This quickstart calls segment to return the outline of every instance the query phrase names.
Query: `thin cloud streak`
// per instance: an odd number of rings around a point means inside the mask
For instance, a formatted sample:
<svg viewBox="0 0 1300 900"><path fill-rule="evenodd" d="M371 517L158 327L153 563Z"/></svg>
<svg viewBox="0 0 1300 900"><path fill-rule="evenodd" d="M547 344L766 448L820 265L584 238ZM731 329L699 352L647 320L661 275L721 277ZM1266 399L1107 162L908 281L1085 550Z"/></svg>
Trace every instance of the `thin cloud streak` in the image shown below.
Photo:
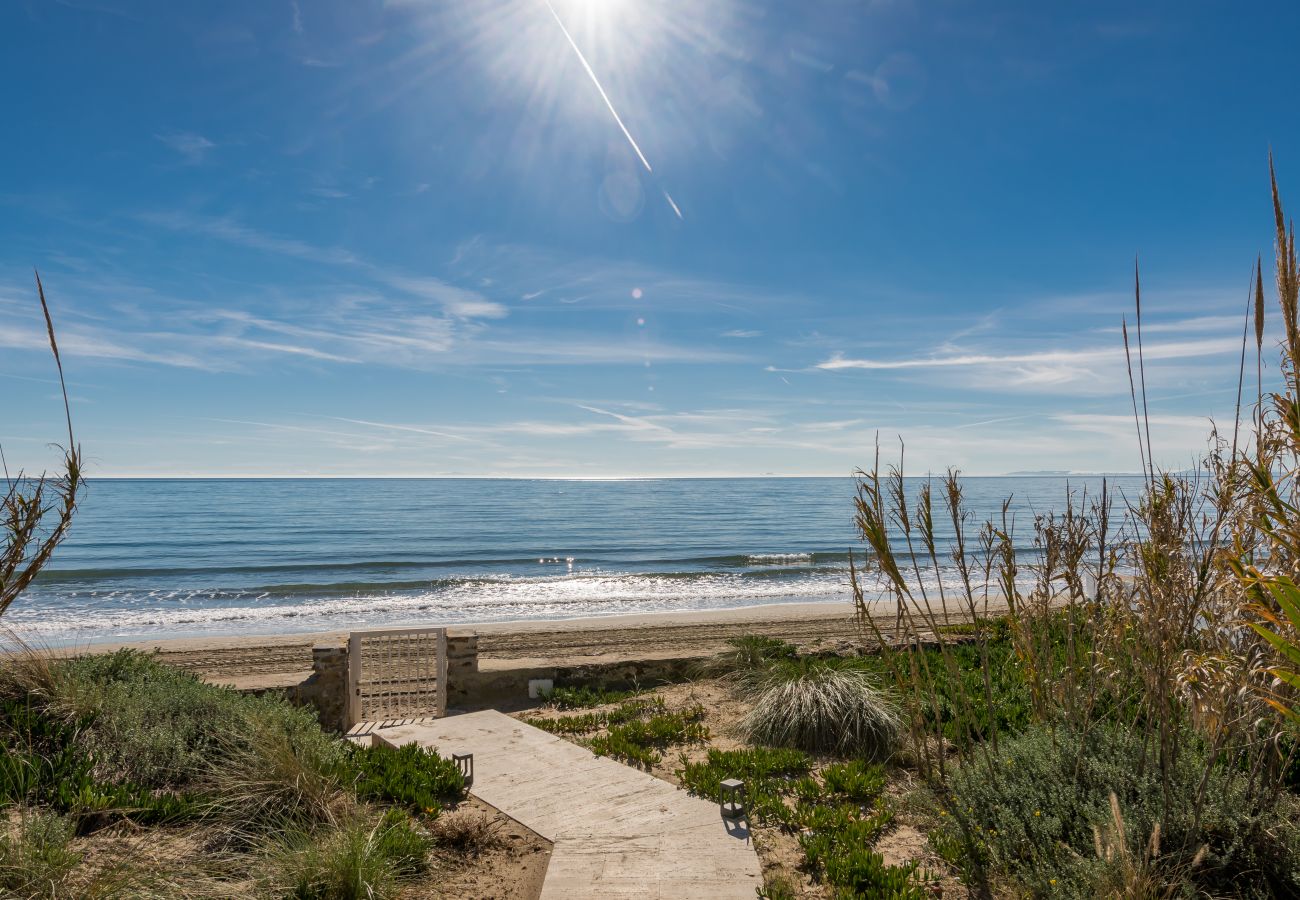
<svg viewBox="0 0 1300 900"><path fill-rule="evenodd" d="M333 416L327 417L333 420L375 428L434 436L477 444L488 443L458 434L406 425L387 423Z"/></svg>
<svg viewBox="0 0 1300 900"><path fill-rule="evenodd" d="M1018 354L991 355L981 354L889 360L847 358L837 353L814 367L823 370L861 369L866 370L889 370L979 366L1077 364L1111 362L1124 359L1123 347L1107 347L1082 350L1063 350ZM1149 359L1173 359L1224 354L1240 349L1240 340L1226 339L1207 339L1151 345L1144 347L1144 356Z"/></svg>

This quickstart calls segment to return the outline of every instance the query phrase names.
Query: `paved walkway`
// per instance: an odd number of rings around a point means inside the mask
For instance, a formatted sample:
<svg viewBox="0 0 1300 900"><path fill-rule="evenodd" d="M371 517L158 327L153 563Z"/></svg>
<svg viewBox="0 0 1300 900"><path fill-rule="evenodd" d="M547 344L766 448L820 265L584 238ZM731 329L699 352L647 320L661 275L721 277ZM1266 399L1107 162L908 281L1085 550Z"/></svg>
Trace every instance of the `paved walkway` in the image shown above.
<svg viewBox="0 0 1300 900"><path fill-rule="evenodd" d="M606 758L493 710L377 729L376 737L395 746L415 741L445 754L473 752L476 774L471 792L554 844L541 896L543 900L575 900L579 898L642 898L646 900L752 900L762 882L759 864L746 828L724 821L717 804L692 796L653 776Z"/></svg>

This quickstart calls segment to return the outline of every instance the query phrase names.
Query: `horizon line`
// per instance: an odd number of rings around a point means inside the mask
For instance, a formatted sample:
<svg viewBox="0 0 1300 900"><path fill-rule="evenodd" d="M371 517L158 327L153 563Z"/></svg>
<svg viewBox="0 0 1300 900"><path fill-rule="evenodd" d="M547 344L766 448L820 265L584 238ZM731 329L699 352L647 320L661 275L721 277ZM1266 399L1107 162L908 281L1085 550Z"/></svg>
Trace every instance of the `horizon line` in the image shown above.
<svg viewBox="0 0 1300 900"><path fill-rule="evenodd" d="M255 481L390 480L394 481L417 480L581 481L729 480L822 479L855 478L855 473L845 474L777 474L745 475L718 474L692 475L629 475L611 476L589 475L562 476L522 475L257 475L242 474L222 475L106 475L85 476L85 481ZM958 473L961 478L1042 478L1145 477L1139 472L1022 472L987 474L970 474ZM942 473L929 472L905 477L910 478L940 478Z"/></svg>

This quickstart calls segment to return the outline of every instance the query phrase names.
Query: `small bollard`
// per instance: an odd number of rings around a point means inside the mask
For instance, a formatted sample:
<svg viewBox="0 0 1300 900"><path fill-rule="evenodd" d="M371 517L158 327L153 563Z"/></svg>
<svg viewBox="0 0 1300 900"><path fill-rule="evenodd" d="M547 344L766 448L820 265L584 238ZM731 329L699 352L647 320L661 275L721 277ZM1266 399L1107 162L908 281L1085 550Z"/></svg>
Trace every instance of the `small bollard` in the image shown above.
<svg viewBox="0 0 1300 900"><path fill-rule="evenodd" d="M474 765L472 752L464 754L452 754L452 760L463 777L466 788L472 787L474 777Z"/></svg>
<svg viewBox="0 0 1300 900"><path fill-rule="evenodd" d="M746 794L744 782L738 779L730 778L720 782L721 796L721 810L724 817L731 819L738 818L746 814L745 808Z"/></svg>

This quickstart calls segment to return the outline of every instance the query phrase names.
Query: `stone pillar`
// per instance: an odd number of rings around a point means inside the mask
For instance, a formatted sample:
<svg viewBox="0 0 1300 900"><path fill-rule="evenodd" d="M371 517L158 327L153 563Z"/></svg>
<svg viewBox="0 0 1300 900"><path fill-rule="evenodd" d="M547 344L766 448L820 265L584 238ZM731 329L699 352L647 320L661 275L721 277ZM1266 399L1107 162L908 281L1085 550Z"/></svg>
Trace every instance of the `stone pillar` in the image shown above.
<svg viewBox="0 0 1300 900"><path fill-rule="evenodd" d="M454 633L449 630L447 639L448 677L447 701L449 707L466 706L471 697L478 672L477 643L477 634L471 632L465 633Z"/></svg>
<svg viewBox="0 0 1300 900"><path fill-rule="evenodd" d="M297 688L298 702L315 707L322 727L330 731L343 732L347 731L347 650L345 646L322 645L313 647L313 674Z"/></svg>

